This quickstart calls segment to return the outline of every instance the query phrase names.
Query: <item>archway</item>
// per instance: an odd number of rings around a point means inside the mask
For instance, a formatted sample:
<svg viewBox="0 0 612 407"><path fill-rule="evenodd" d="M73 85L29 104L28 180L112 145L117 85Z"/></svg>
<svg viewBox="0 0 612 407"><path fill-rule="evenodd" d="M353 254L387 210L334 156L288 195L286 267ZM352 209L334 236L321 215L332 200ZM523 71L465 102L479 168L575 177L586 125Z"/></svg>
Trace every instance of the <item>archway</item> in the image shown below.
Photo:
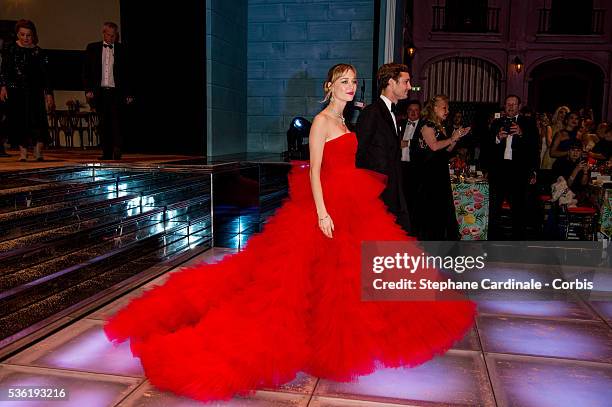
<svg viewBox="0 0 612 407"><path fill-rule="evenodd" d="M479 103L499 103L501 95L501 82L502 74L497 66L486 60L474 57L450 57L432 63L427 69L427 80L426 97L430 98L437 94L446 94L451 101L457 101Z"/></svg>
<svg viewBox="0 0 612 407"><path fill-rule="evenodd" d="M496 65L486 60L475 57L450 57L431 63L427 69L427 79L425 92L426 100L438 94L443 94L449 96L451 113L459 112L463 114L464 124L472 124L475 135L479 137L484 135L489 115L498 109L501 98L502 73Z"/></svg>
<svg viewBox="0 0 612 407"><path fill-rule="evenodd" d="M597 120L601 119L603 100L604 74L600 67L588 61L577 59L555 59L536 66L531 72L529 78L529 103L537 112L553 112L559 106L564 105L568 106L573 110L577 110L583 107L592 107Z"/></svg>
<svg viewBox="0 0 612 407"><path fill-rule="evenodd" d="M448 95L450 103L451 116L458 111L463 115L463 124L472 126L471 136L465 140L465 145L471 148L476 148L488 136L488 119L498 109L502 96L502 73L496 65L484 59L470 56L471 57L450 57L431 63L427 69L427 76L425 94L427 100L438 94Z"/></svg>

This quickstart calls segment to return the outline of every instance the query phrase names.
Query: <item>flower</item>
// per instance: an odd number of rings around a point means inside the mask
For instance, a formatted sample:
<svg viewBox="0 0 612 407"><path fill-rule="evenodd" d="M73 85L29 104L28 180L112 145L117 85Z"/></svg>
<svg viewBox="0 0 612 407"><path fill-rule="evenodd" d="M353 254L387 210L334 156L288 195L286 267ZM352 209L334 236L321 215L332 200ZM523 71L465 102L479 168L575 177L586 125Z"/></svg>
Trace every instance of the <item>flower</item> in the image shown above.
<svg viewBox="0 0 612 407"><path fill-rule="evenodd" d="M463 219L465 224L474 224L476 220L474 215L472 214L467 214L469 215L465 215Z"/></svg>
<svg viewBox="0 0 612 407"><path fill-rule="evenodd" d="M465 210L469 213L473 213L475 211L474 207L473 207L469 205L465 207Z"/></svg>
<svg viewBox="0 0 612 407"><path fill-rule="evenodd" d="M482 208L482 203L478 202L475 202L474 204L474 208L477 210Z"/></svg>
<svg viewBox="0 0 612 407"><path fill-rule="evenodd" d="M461 235L465 236L470 234L470 232L469 228L463 228L465 229L461 230Z"/></svg>

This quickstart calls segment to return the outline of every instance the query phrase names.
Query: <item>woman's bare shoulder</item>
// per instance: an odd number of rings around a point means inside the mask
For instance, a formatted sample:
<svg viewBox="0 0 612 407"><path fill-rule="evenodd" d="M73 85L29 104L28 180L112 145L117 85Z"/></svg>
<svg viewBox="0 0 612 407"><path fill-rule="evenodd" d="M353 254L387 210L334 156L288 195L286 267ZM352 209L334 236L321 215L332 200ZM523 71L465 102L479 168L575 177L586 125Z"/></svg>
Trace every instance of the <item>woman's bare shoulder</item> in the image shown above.
<svg viewBox="0 0 612 407"><path fill-rule="evenodd" d="M314 117L311 129L311 134L314 132L315 136L320 135L326 138L329 133L330 128L333 123L330 119L329 115L323 112L321 112Z"/></svg>
<svg viewBox="0 0 612 407"><path fill-rule="evenodd" d="M326 125L330 122L330 117L325 111L321 111L314 117L313 122L313 127L315 124L319 126Z"/></svg>

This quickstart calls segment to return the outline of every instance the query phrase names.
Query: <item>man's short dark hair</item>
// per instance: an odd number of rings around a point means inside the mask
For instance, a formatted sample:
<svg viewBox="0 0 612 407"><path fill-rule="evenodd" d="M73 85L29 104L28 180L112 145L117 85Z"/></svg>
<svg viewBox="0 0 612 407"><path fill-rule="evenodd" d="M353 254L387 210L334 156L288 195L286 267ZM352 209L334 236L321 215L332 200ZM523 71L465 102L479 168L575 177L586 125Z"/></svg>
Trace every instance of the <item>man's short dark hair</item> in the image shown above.
<svg viewBox="0 0 612 407"><path fill-rule="evenodd" d="M406 106L414 105L418 105L420 109L422 109L422 105L420 101L416 99L411 99L406 102Z"/></svg>
<svg viewBox="0 0 612 407"><path fill-rule="evenodd" d="M378 88L378 93L381 94L384 89L388 86L388 82L391 78L397 82L402 72L410 73L407 65L395 63L389 63L381 66L378 70L376 75Z"/></svg>
<svg viewBox="0 0 612 407"><path fill-rule="evenodd" d="M521 99L518 95L514 94L508 94L504 100L504 103L507 102L508 99L512 98L516 98L519 104L521 104Z"/></svg>
<svg viewBox="0 0 612 407"><path fill-rule="evenodd" d="M579 141L576 140L576 141L571 142L569 146L569 150L575 149L579 150L583 150L583 144Z"/></svg>
<svg viewBox="0 0 612 407"><path fill-rule="evenodd" d="M106 27L112 29L116 32L118 32L118 26L116 23L109 21L103 23L103 27Z"/></svg>

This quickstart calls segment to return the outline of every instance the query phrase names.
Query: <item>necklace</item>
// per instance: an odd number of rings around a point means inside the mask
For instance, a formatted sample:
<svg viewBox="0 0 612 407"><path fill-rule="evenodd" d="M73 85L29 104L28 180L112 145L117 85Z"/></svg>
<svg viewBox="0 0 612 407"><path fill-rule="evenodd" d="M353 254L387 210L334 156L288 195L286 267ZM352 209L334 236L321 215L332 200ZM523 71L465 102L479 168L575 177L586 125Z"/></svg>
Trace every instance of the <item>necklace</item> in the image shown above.
<svg viewBox="0 0 612 407"><path fill-rule="evenodd" d="M342 123L343 126L346 127L345 120L344 116L343 115L339 113L330 106L329 108L337 117L341 119Z"/></svg>

